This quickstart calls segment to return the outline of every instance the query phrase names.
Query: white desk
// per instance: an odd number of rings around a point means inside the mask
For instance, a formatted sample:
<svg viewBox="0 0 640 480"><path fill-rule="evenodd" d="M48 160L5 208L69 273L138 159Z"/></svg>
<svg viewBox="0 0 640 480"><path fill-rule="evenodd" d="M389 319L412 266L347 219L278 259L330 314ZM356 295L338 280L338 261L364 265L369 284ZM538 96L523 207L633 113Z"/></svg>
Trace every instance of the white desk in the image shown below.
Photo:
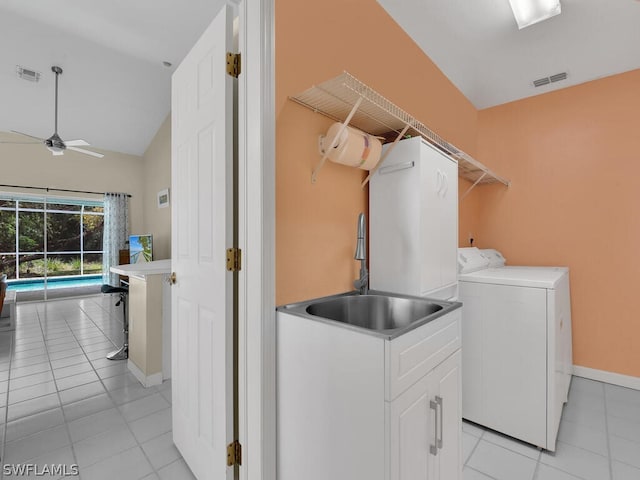
<svg viewBox="0 0 640 480"><path fill-rule="evenodd" d="M169 274L171 271L171 259L166 260L161 260L149 262L143 262L135 264L130 264L114 266L110 268L111 272L127 276L142 276L158 274Z"/></svg>
<svg viewBox="0 0 640 480"><path fill-rule="evenodd" d="M170 378L171 364L171 327L170 284L163 279L171 272L171 259L150 262L115 266L109 269L113 273L129 276L129 351L128 368L144 386L159 385L165 379Z"/></svg>

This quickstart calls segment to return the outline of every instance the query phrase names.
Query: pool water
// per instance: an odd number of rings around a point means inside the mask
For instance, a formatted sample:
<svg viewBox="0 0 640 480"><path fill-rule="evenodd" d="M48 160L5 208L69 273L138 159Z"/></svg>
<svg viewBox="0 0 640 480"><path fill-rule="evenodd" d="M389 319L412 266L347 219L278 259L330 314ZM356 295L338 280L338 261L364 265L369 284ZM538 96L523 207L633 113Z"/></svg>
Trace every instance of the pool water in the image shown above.
<svg viewBox="0 0 640 480"><path fill-rule="evenodd" d="M84 287L98 285L102 284L102 275L89 275L91 276L64 278L49 278L47 281L47 289L71 288L76 287ZM7 290L11 290L20 292L44 290L44 279L38 278L40 279L30 279L11 281L8 282Z"/></svg>

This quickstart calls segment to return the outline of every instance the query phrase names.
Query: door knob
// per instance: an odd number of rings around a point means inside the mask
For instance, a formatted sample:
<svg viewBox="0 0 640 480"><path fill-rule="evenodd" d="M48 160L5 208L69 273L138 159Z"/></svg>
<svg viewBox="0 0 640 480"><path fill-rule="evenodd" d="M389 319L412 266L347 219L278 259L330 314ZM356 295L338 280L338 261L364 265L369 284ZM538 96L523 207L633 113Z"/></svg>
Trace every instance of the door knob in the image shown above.
<svg viewBox="0 0 640 480"><path fill-rule="evenodd" d="M172 272L168 278L168 282L169 284L174 285L176 282L176 273L174 272Z"/></svg>

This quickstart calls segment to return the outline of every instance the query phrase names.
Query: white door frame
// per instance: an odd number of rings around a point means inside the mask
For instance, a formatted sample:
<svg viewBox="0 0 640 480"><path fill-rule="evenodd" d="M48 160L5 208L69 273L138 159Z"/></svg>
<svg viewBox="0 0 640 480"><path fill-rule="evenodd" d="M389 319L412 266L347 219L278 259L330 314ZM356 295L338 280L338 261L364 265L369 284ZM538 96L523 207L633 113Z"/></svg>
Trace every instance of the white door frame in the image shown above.
<svg viewBox="0 0 640 480"><path fill-rule="evenodd" d="M276 480L276 472L275 293L275 87L274 64L274 0L240 0L239 5L239 50L241 54L241 72L238 85L239 97L239 246L242 250L242 267L239 278L239 440L243 447L240 477L244 480Z"/></svg>

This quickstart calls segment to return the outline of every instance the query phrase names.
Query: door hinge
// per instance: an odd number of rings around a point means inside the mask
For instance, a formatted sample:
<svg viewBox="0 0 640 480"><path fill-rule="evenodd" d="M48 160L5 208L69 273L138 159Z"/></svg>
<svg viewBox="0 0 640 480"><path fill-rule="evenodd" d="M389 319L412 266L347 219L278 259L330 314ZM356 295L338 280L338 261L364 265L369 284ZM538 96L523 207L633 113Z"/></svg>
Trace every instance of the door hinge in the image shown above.
<svg viewBox="0 0 640 480"><path fill-rule="evenodd" d="M228 74L233 77L237 79L241 71L241 53L235 53L227 52L226 61L226 69Z"/></svg>
<svg viewBox="0 0 640 480"><path fill-rule="evenodd" d="M228 271L236 272L241 270L241 249L237 248L229 248L226 252L226 267Z"/></svg>
<svg viewBox="0 0 640 480"><path fill-rule="evenodd" d="M238 440L235 440L227 446L227 466L233 466L238 465L239 467L242 463L242 449L241 445Z"/></svg>

